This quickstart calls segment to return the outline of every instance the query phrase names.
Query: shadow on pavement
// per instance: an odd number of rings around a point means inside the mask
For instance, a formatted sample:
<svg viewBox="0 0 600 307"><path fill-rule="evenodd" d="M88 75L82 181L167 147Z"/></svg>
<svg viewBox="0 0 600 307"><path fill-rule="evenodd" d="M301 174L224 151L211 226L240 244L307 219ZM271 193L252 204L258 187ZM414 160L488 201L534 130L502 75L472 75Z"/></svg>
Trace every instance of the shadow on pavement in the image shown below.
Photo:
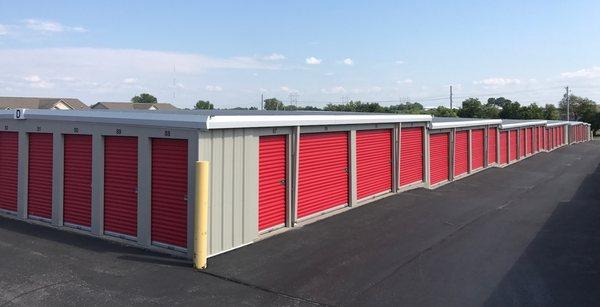
<svg viewBox="0 0 600 307"><path fill-rule="evenodd" d="M577 306L598 305L600 301L600 165L582 183L576 193L570 201L560 203L534 239L501 281L486 302L486 306L550 306Z"/></svg>

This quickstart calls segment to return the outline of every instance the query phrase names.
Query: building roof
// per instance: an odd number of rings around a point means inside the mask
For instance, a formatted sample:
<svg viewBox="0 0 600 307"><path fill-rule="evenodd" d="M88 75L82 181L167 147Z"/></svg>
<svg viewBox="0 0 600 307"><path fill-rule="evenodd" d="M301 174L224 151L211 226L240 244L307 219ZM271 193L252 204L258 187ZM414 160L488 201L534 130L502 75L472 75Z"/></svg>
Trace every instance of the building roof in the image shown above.
<svg viewBox="0 0 600 307"><path fill-rule="evenodd" d="M412 115L332 112L306 112L252 111L248 112L237 110L173 110L169 111L121 110L99 110L77 111L45 110L25 110L24 119L36 119L101 123L114 124L123 124L143 126L153 126L186 128L208 130L212 129L302 126L360 124L394 123L407 122L430 122L432 117L428 115ZM13 118L15 111L0 110L0 118Z"/></svg>
<svg viewBox="0 0 600 307"><path fill-rule="evenodd" d="M499 119L488 119L470 118L448 117L434 117L429 125L429 129L442 129L455 128L468 127L488 125L499 125L502 121Z"/></svg>
<svg viewBox="0 0 600 307"><path fill-rule="evenodd" d="M91 106L92 109L99 109L122 110L167 110L178 110L178 108L173 105L169 103L143 103L121 102L99 102Z"/></svg>
<svg viewBox="0 0 600 307"><path fill-rule="evenodd" d="M501 129L507 129L525 127L544 125L546 125L548 121L544 120L528 120L506 119L502 119L502 123L500 126Z"/></svg>
<svg viewBox="0 0 600 307"><path fill-rule="evenodd" d="M19 108L34 109L51 109L55 106L61 102L69 107L74 110L85 110L90 108L78 99L74 98L53 98L31 97L0 97L0 109L15 109Z"/></svg>

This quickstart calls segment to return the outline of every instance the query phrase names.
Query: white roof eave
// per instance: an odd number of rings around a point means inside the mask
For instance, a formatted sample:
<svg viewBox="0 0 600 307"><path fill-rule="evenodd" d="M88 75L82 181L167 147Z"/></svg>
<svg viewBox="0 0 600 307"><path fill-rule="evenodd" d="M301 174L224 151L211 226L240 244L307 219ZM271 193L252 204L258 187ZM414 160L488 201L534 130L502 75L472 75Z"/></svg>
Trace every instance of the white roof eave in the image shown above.
<svg viewBox="0 0 600 307"><path fill-rule="evenodd" d="M531 121L515 123L501 124L500 127L502 129L509 129L516 128L533 126L546 125L548 124L546 120L541 120L537 121Z"/></svg>
<svg viewBox="0 0 600 307"><path fill-rule="evenodd" d="M499 125L502 121L499 119L486 119L484 120L463 121L447 122L432 122L428 125L430 129L441 129L456 128L469 127L489 125Z"/></svg>
<svg viewBox="0 0 600 307"><path fill-rule="evenodd" d="M433 118L429 115L369 115L367 114L363 115L278 115L274 116L248 115L221 115L212 116L207 119L206 125L208 130L216 129L239 128L252 128L273 127L296 126L336 125L353 124L393 123L412 122L430 122Z"/></svg>

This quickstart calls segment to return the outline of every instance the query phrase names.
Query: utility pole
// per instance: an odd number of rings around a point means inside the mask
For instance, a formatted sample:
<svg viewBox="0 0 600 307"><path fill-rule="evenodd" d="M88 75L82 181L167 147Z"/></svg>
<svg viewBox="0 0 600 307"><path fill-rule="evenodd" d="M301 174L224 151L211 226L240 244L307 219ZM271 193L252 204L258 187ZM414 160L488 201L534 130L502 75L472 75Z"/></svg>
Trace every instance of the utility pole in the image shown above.
<svg viewBox="0 0 600 307"><path fill-rule="evenodd" d="M570 121L570 105L569 90L569 86L567 86L566 89L566 96L567 112L567 121Z"/></svg>
<svg viewBox="0 0 600 307"><path fill-rule="evenodd" d="M264 94L261 93L260 109L260 110L264 110Z"/></svg>
<svg viewBox="0 0 600 307"><path fill-rule="evenodd" d="M450 108L452 111L453 107L453 92L452 85L450 85L450 97L449 95L450 101Z"/></svg>

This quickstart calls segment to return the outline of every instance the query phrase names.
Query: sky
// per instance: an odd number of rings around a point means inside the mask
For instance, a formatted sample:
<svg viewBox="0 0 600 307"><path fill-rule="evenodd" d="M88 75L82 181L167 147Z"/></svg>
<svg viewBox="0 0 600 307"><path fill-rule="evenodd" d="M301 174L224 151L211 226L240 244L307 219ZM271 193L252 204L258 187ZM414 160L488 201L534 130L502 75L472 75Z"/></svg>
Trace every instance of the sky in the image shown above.
<svg viewBox="0 0 600 307"><path fill-rule="evenodd" d="M523 103L558 103L568 85L574 94L600 101L600 1L329 1L325 0L281 1L54 1L0 0L0 96L76 97L89 104L101 101L129 101L134 95L145 92L155 95L160 102L170 102L180 107L192 107L197 100L209 100L218 108L259 106L261 95L300 105L321 106L350 100L375 101L385 105L396 104L402 101L418 101L429 107L449 104L449 86L452 85L456 104L468 97L476 97L484 100L491 96L503 96Z"/></svg>

